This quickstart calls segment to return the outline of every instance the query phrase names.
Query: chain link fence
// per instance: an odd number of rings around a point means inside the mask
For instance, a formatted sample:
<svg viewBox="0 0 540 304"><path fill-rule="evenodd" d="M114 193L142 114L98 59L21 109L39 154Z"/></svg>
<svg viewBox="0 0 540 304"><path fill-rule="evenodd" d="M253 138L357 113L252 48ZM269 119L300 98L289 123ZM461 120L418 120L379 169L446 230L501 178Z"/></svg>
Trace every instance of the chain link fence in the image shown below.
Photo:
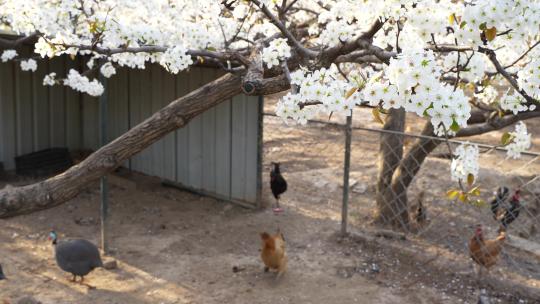
<svg viewBox="0 0 540 304"><path fill-rule="evenodd" d="M410 130L399 132L382 130L379 126L356 119L352 122L350 168L344 168L345 136L346 127L344 118L312 120L307 126L287 126L267 108L265 118L265 158L281 162L294 194L292 207L311 216L326 217L337 221L342 220L343 204L343 194L348 198L347 209L344 213L348 217L349 227L355 230L374 231L380 227L373 219L378 216L387 222L399 222L411 246L422 252L431 253L434 260L441 256L448 260L455 261L459 267L450 271L475 273L469 250L469 242L474 235L478 225L482 225L484 240L497 239L501 226L500 214L511 207L511 199L516 189L521 189L519 216L506 228L506 239L502 244L500 254L481 246L480 250L485 257L494 253L498 255L496 266L490 271L491 275L536 289L540 288L540 232L540 153L524 153L520 159L508 159L505 149L491 144L500 138L492 135L470 139L471 143L478 143L480 150L480 172L474 185L479 188L481 194L477 197L486 203L479 205L448 198L447 191L460 188L457 182L451 180L450 169L452 153L463 140L450 140L420 135L420 130ZM396 174L387 174L395 185L388 188L390 198L406 198L407 204L395 204L389 213L380 214L377 202L377 187L381 164L381 134L393 134L403 142L403 158L408 160L412 166L400 167L396 170L414 177L410 183L405 179L396 179ZM490 204L497 189L502 186L509 188L509 195L500 206L499 219L495 217ZM349 187L344 187L343 173L349 171ZM387 150L400 155L392 144ZM425 160L414 156L428 154ZM389 166L388 170L394 172L395 167ZM409 153L416 148L416 153Z"/></svg>

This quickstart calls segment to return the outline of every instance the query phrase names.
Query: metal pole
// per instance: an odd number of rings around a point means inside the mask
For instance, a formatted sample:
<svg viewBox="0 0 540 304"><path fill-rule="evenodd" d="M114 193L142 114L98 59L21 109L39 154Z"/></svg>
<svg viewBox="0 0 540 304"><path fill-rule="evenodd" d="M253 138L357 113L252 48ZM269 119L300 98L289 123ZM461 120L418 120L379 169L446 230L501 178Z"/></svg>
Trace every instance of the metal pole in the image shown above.
<svg viewBox="0 0 540 304"><path fill-rule="evenodd" d="M106 175L101 178L100 182L101 194L101 246L104 253L108 254L109 251L107 230L108 224L108 188L107 177ZM100 119L100 146L103 147L107 142L107 118L108 114L107 107L107 98L108 100L107 91L107 80L100 72L99 77L100 81L104 87L104 93L99 97Z"/></svg>
<svg viewBox="0 0 540 304"><path fill-rule="evenodd" d="M343 186L342 209L341 234L344 237L347 233L348 213L349 191L349 184L350 162L351 151L352 131L352 113L347 118L345 130L345 146L344 165Z"/></svg>

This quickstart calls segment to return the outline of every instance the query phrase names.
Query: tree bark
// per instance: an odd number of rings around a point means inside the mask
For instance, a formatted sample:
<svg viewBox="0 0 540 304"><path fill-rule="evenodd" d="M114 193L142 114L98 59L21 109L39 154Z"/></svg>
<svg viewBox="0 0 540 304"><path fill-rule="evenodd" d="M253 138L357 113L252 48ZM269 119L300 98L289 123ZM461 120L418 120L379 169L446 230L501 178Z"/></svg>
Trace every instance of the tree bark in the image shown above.
<svg viewBox="0 0 540 304"><path fill-rule="evenodd" d="M194 117L215 106L221 102L241 93L241 77L233 74L227 74L174 101L144 121L94 153L82 162L72 167L63 173L40 182L22 187L6 187L0 191L0 218L4 218L50 208L62 204L75 196L92 182L117 168L121 163L149 146L170 132L183 127Z"/></svg>
<svg viewBox="0 0 540 304"><path fill-rule="evenodd" d="M392 188L392 181L394 173L402 160L403 152L403 134L385 133L380 134L379 164L378 179L376 191L376 199L378 210L376 217L376 222L386 225L390 225L397 228L407 229L409 221L408 210L396 204L396 196ZM383 129L392 131L403 132L405 124L405 113L404 109L391 109L388 116Z"/></svg>
<svg viewBox="0 0 540 304"><path fill-rule="evenodd" d="M399 166L394 173L391 188L394 195L393 201L389 202L395 210L400 210L401 220L408 223L409 217L408 199L407 190L416 175L427 157L441 142L441 141L423 138L418 138L406 155L401 161ZM433 127L430 121L427 121L421 134L428 136L433 136Z"/></svg>

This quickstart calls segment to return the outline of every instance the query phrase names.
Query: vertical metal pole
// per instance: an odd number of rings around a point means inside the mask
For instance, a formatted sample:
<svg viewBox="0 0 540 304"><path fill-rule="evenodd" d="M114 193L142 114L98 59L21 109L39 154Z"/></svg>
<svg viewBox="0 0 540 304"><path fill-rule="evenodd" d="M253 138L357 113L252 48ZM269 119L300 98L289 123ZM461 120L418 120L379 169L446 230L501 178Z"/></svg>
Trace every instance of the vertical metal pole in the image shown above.
<svg viewBox="0 0 540 304"><path fill-rule="evenodd" d="M348 213L349 191L349 184L350 162L351 147L352 133L352 112L351 116L347 116L345 131L345 148L344 163L343 186L342 209L341 234L344 237L347 233Z"/></svg>
<svg viewBox="0 0 540 304"><path fill-rule="evenodd" d="M104 253L108 254L109 251L107 230L108 224L108 188L107 177L106 175L101 178L100 182L101 194L101 246ZM107 118L108 114L107 107L108 95L107 84L107 80L100 72L99 77L100 81L104 87L104 93L99 97L100 119L100 146L103 147L107 142Z"/></svg>
<svg viewBox="0 0 540 304"><path fill-rule="evenodd" d="M258 129L257 152L257 192L256 198L257 204L257 208L262 208L262 191L263 185L262 186L263 163L262 165L263 159L263 138L264 118L263 114L264 108L264 96L258 96Z"/></svg>

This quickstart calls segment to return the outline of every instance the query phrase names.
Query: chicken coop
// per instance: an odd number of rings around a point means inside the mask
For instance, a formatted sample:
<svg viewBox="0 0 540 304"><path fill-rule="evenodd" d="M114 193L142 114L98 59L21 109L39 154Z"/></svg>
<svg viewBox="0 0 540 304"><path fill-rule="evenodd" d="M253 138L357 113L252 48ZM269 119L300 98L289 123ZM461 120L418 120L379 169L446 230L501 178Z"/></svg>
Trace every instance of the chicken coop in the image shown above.
<svg viewBox="0 0 540 304"><path fill-rule="evenodd" d="M261 120L262 98L241 95L224 102L193 119L186 127L173 132L124 163L124 167L137 172L159 177L168 182L198 193L250 206L257 206L260 200L261 184L261 145L262 127ZM60 57L50 61L38 61L38 69L34 73L22 71L17 62L0 63L0 160L5 170L15 170L16 158L34 152L54 148L66 148L70 151L95 150L99 148L100 119L99 100L88 95L79 93L65 86L43 86L43 77L53 71L61 78L71 69L84 70L87 58ZM141 70L117 69L117 74L107 80L107 141L113 140L175 99L217 78L220 71L209 68L193 68L177 75L170 74L158 65L152 64ZM31 55L29 50L24 55Z"/></svg>

